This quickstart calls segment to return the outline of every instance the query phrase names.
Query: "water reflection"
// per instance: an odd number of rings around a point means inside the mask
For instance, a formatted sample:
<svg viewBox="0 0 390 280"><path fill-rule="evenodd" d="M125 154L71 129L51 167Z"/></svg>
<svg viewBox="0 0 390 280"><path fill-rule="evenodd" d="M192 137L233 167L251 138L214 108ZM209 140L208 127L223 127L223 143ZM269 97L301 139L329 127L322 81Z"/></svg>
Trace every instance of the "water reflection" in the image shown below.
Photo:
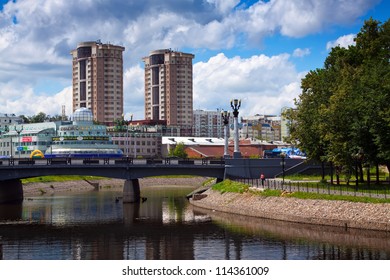
<svg viewBox="0 0 390 280"><path fill-rule="evenodd" d="M208 215L213 221L213 222L226 229L232 236L228 237L230 246L225 246L225 248L237 249L239 241L245 241L240 243L242 254L241 259L256 259L255 255L260 259L270 259L267 255L274 254L272 259L339 259L390 259L390 232L354 229L349 228L346 230L343 228L304 224L292 223L267 219L255 218L212 211L194 207L194 212ZM264 240L263 244L252 244L251 250L247 250L246 238L250 238L261 236ZM252 249L258 245L258 251L266 254L249 255L248 253L253 254L257 251ZM236 240L237 236L245 238Z"/></svg>
<svg viewBox="0 0 390 280"><path fill-rule="evenodd" d="M148 198L144 203L134 204L123 204L115 199L122 193L113 191L61 195L46 197L35 197L17 205L0 205L0 258L9 259L166 259L344 259L390 259L390 238L387 232L346 231L336 228L297 225L290 223L244 217L195 209L186 201L185 196L192 189L175 187L169 188L165 187L143 188L143 195Z"/></svg>

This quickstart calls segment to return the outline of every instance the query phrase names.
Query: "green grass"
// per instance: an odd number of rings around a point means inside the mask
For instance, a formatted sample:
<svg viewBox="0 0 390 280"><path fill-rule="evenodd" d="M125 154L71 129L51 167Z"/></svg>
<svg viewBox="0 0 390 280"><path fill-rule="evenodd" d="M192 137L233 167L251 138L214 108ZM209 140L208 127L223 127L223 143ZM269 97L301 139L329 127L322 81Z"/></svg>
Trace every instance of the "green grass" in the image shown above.
<svg viewBox="0 0 390 280"><path fill-rule="evenodd" d="M60 175L58 176L45 176L37 177L22 179L22 183L46 182L57 182L72 181L83 180L85 179L90 180L94 180L105 179L105 177L95 176L91 176L71 175ZM187 175L165 175L163 176L155 176L152 178L192 178L197 177L199 176Z"/></svg>
<svg viewBox="0 0 390 280"><path fill-rule="evenodd" d="M221 193L231 192L236 193L243 193L248 191L250 186L239 182L232 181L228 179L227 179L223 181L214 185L212 188L212 189L220 192Z"/></svg>
<svg viewBox="0 0 390 280"><path fill-rule="evenodd" d="M335 182L333 185L328 182L316 182L294 181L290 181L286 184L293 186L299 186L302 188L317 188L326 190L331 189L337 190L341 188L343 192L355 192L355 191L359 192L381 194L388 193L389 189L388 185L382 184L379 185L372 183L369 186L366 182L364 183L358 183L357 189L354 182L349 184L349 185L345 182L341 181L338 186Z"/></svg>
<svg viewBox="0 0 390 280"><path fill-rule="evenodd" d="M321 181L322 177L321 175L311 175L293 174L295 175L291 175L285 176L285 180L300 181ZM330 181L331 178L328 174L326 177L325 175L325 180Z"/></svg>
<svg viewBox="0 0 390 280"><path fill-rule="evenodd" d="M390 203L390 199L381 199L377 198L365 197L337 195L333 195L301 192L285 193L280 190L276 190L266 189L263 191L254 191L250 190L249 185L244 184L239 182L232 181L227 179L213 186L212 189L218 191L223 194L228 192L237 193L241 193L249 192L255 195L265 196L284 197L292 197L302 199L310 199L333 200L369 203Z"/></svg>
<svg viewBox="0 0 390 280"><path fill-rule="evenodd" d="M367 197L352 196L336 195L321 194L313 193L299 192L295 192L293 193L284 195L287 197L293 197L301 199L314 199L331 200L348 201L353 202L374 203L390 203L390 199L383 199Z"/></svg>
<svg viewBox="0 0 390 280"><path fill-rule="evenodd" d="M85 180L83 179L92 180L103 179L104 177L93 176L89 176L69 175L62 175L60 176L45 176L37 177L22 179L22 184L40 182L45 182L43 183L52 182L59 182L70 181Z"/></svg>
<svg viewBox="0 0 390 280"><path fill-rule="evenodd" d="M198 177L200 176L190 175L162 175L160 176L152 176L149 178L191 178Z"/></svg>
<svg viewBox="0 0 390 280"><path fill-rule="evenodd" d="M206 180L202 183L202 186L208 186L212 184L212 182L216 179L214 178L210 178Z"/></svg>

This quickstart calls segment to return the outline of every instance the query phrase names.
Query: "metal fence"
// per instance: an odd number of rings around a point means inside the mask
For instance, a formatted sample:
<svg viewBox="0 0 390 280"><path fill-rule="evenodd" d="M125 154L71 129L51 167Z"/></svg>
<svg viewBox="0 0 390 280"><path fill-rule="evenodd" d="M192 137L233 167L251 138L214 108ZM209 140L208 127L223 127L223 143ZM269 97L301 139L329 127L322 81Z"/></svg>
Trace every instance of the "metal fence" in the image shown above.
<svg viewBox="0 0 390 280"><path fill-rule="evenodd" d="M390 199L390 184L384 184L378 187L379 186L364 187L360 186L360 187L341 185L326 185L316 182L291 181L274 179L265 179L263 183L261 179L235 179L235 181L244 183L250 185L254 187L274 190L278 190L290 192L300 192L313 193L333 195L352 196L366 197Z"/></svg>

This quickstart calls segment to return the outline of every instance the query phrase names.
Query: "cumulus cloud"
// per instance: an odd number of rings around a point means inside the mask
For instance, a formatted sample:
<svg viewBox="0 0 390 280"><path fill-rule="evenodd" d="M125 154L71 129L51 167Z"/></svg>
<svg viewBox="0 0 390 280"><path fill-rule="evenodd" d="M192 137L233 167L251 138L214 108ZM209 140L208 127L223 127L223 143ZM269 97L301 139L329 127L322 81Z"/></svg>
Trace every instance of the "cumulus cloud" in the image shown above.
<svg viewBox="0 0 390 280"><path fill-rule="evenodd" d="M217 11L218 11L223 14L225 14L229 12L237 5L239 1L233 0L206 0L206 2L211 4L215 6Z"/></svg>
<svg viewBox="0 0 390 280"><path fill-rule="evenodd" d="M9 1L0 11L0 84L7 84L7 87L14 86L11 101L2 104L14 104L0 107L3 112L15 113L16 98L27 94L48 99L54 96L64 96L57 92L48 92L45 96L36 91L36 84L43 84L45 80L61 79L71 85L71 57L69 53L80 42L100 39L104 42L122 45L127 49L124 54L125 86L127 91L135 94L137 104L141 102L139 81L144 78L136 76L141 73L138 67L142 57L147 55L151 50L164 48L213 51L225 52L236 47L244 48L250 46L258 48L265 37L274 34L292 37L299 37L320 32L325 29L333 26L352 22L376 4L380 0L331 0L327 1L297 0L279 0L247 2L236 0L210 0L198 1L166 0L162 1L148 0L139 1L105 0L100 1L86 0L81 3L77 0L58 0L54 1L42 0L22 0ZM252 94L244 86L233 82L247 79L246 75L256 71L254 66L249 65L251 61L283 60L283 55L273 57L239 58L228 59L221 56L216 56L204 63L223 70L224 65L236 64L241 66L245 63L245 69L240 69L241 77L233 71L228 73L230 78L223 87L230 92L237 90ZM258 73L263 87L267 89L271 88L276 84L275 77L268 81L261 78L264 73ZM135 111L129 100L125 97L125 111ZM208 78L210 85L201 85L207 90L212 90L216 83ZM200 89L193 101L203 104L202 97ZM294 54L308 54L303 50Z"/></svg>
<svg viewBox="0 0 390 280"><path fill-rule="evenodd" d="M356 44L354 40L356 36L356 34L350 34L348 35L344 35L333 41L331 41L326 44L326 48L328 51L332 49L334 47L338 46L346 48L348 48L348 47Z"/></svg>
<svg viewBox="0 0 390 280"><path fill-rule="evenodd" d="M128 69L124 72L124 102L125 104L124 109L125 119L130 119L131 114L138 119L142 119L144 115L144 70L139 64L135 66Z"/></svg>
<svg viewBox="0 0 390 280"><path fill-rule="evenodd" d="M14 113L17 115L22 115L31 116L43 111L46 115L60 115L62 112L62 106L65 105L66 113L68 116L72 114L72 90L71 86L65 88L61 91L53 95L40 95L36 94L31 86L27 85L23 86L23 85L16 86L11 84L0 84L1 91L0 93L1 99L6 101L0 104L0 112L9 113Z"/></svg>
<svg viewBox="0 0 390 280"><path fill-rule="evenodd" d="M303 49L299 48L295 49L293 52L293 56L296 57L302 57L306 56L310 54L310 49L308 48Z"/></svg>
<svg viewBox="0 0 390 280"><path fill-rule="evenodd" d="M222 53L211 58L206 62L199 62L194 65L194 109L206 109L213 105L217 108L230 109L229 103L231 99L242 99L242 109L243 114L255 114L259 113L274 114L279 114L281 106L293 106L293 99L299 95L300 91L300 80L303 74L297 73L295 67L289 60L289 55L285 54L270 57L263 55L256 55L249 58L244 58L238 57L228 58Z"/></svg>
<svg viewBox="0 0 390 280"><path fill-rule="evenodd" d="M328 27L338 24L347 24L363 14L362 13L381 1L379 0L370 1L364 0L348 0L344 1L334 0L322 1L300 0L293 1L285 0L280 1L271 1L269 12L271 20L271 23L276 24L280 29L281 34L293 37L301 37L318 32Z"/></svg>

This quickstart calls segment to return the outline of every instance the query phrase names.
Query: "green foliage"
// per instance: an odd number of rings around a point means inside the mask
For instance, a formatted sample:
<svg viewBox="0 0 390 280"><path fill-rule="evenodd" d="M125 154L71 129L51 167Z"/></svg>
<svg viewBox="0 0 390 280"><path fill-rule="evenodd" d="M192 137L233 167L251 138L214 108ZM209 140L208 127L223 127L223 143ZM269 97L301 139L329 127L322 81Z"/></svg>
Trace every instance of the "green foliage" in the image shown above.
<svg viewBox="0 0 390 280"><path fill-rule="evenodd" d="M238 182L232 181L228 179L214 185L212 188L214 190L218 191L223 194L224 193L228 192L239 193L243 193L248 191L249 190L249 186L245 184Z"/></svg>
<svg viewBox="0 0 390 280"><path fill-rule="evenodd" d="M282 192L283 191L278 190L266 189L265 190L259 193L259 195L268 197L269 196L274 196L278 197L281 196Z"/></svg>
<svg viewBox="0 0 390 280"><path fill-rule="evenodd" d="M170 149L169 154L170 157L176 157L185 159L189 156L188 155L185 150L185 146L184 143L178 143L175 147L174 149Z"/></svg>
<svg viewBox="0 0 390 280"><path fill-rule="evenodd" d="M310 71L302 81L302 92L297 100L295 100L296 110L289 110L284 113L290 124L291 141L307 152L309 157L321 161L331 161L336 165L342 167L346 174L351 174L357 163L360 168L364 164L383 164L390 167L390 65L390 25L389 20L382 25L377 21L371 19L366 21L356 38L356 46L350 46L346 48L336 47L332 49L324 64L324 68Z"/></svg>
<svg viewBox="0 0 390 280"><path fill-rule="evenodd" d="M32 183L37 182L56 182L73 181L86 179L91 180L96 179L100 179L104 177L89 176L69 175L62 175L60 176L47 176L37 177L22 179L22 184Z"/></svg>
<svg viewBox="0 0 390 280"><path fill-rule="evenodd" d="M29 122L32 123L40 123L44 122L47 118L48 117L45 113L41 112L29 118Z"/></svg>
<svg viewBox="0 0 390 280"><path fill-rule="evenodd" d="M299 192L296 192L286 195L288 197L292 197L302 199L311 199L330 200L334 200L347 201L354 202L373 203L390 203L390 199L382 199L369 197L349 196L335 195L321 194L313 193Z"/></svg>
<svg viewBox="0 0 390 280"><path fill-rule="evenodd" d="M207 186L212 184L215 180L215 178L209 178L203 182L202 185L203 186Z"/></svg>
<svg viewBox="0 0 390 280"><path fill-rule="evenodd" d="M114 121L115 125L114 127L114 131L121 132L127 131L128 127L128 123L125 121L123 117L121 118L115 119Z"/></svg>
<svg viewBox="0 0 390 280"><path fill-rule="evenodd" d="M351 196L337 195L333 195L313 193L301 192L285 193L281 190L277 190L265 189L264 191L258 192L250 192L254 195L269 197L282 197L282 196L287 198L292 197L300 199L308 199L331 200L337 200L354 202L373 203L390 203L390 199L383 199L368 197ZM249 191L249 186L242 183L237 182L233 181L227 179L213 186L212 189L218 191L223 194L227 192L238 193L244 193Z"/></svg>
<svg viewBox="0 0 390 280"><path fill-rule="evenodd" d="M47 115L43 112L41 112L36 115L35 115L28 117L24 115L20 115L19 117L23 119L23 123L41 123L47 121L52 122L59 121L63 119L62 115L58 115L58 114L53 116ZM65 120L68 120L68 118L69 117L65 116Z"/></svg>

